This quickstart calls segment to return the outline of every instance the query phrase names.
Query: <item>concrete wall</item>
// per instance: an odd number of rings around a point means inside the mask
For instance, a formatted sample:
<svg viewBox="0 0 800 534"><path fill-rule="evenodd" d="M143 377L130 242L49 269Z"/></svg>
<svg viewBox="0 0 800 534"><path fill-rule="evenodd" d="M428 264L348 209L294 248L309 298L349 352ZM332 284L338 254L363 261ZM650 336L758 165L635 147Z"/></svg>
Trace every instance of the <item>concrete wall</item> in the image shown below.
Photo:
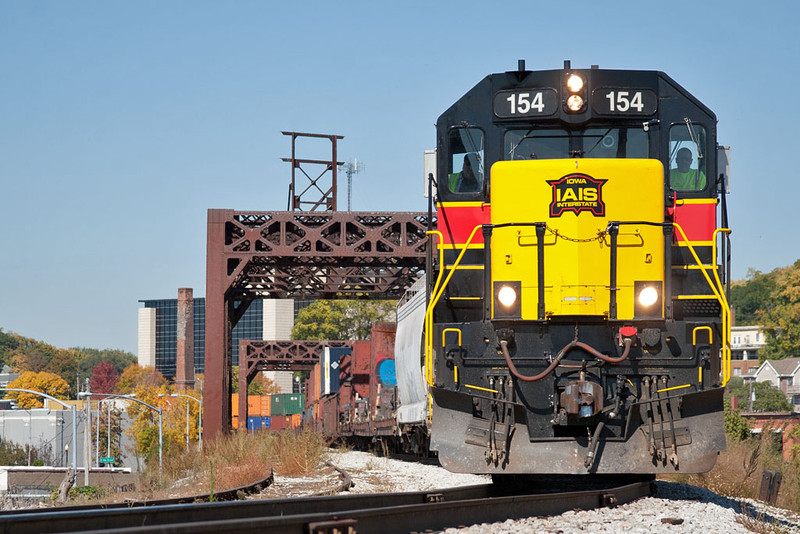
<svg viewBox="0 0 800 534"><path fill-rule="evenodd" d="M23 447L28 444L35 448L50 446L54 460L53 467L71 467L73 446L72 414L70 410L42 408L29 410L18 409L12 410L0 410L0 439L17 444ZM77 464L80 471L78 483L83 484L84 477L83 470L86 464L84 455L85 447L84 429L87 428L85 409L76 412L77 428ZM131 422L123 412L122 423L122 439L121 444L123 453L122 466L137 470L137 460L130 451L132 444L125 431L130 427ZM96 450L95 435L91 434L90 467L95 466ZM105 456L105 442L100 444L100 455ZM92 410L92 420L96 420L97 414L96 410ZM105 413L105 404L102 405Z"/></svg>
<svg viewBox="0 0 800 534"><path fill-rule="evenodd" d="M53 467L18 467L0 466L0 492L22 495L49 495L53 488L57 488L67 474L67 468ZM115 492L132 491L139 475L123 469L95 469L90 472L89 485L108 488ZM77 485L83 485L83 474L78 472Z"/></svg>

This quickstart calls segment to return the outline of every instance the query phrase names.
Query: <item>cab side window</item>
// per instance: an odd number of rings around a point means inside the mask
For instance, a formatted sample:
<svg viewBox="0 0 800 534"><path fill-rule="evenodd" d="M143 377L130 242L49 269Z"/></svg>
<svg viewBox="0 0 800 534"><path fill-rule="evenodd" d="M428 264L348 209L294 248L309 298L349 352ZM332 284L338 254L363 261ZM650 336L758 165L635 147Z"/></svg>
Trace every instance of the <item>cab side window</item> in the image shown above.
<svg viewBox="0 0 800 534"><path fill-rule="evenodd" d="M447 186L450 191L456 193L475 193L483 191L484 177L484 134L479 128L457 128L450 131L449 138L449 151L450 157L447 178Z"/></svg>
<svg viewBox="0 0 800 534"><path fill-rule="evenodd" d="M706 138L705 127L688 122L674 125L670 129L669 154L669 185L672 190L690 192L704 190L708 184L706 169L707 155L705 154Z"/></svg>

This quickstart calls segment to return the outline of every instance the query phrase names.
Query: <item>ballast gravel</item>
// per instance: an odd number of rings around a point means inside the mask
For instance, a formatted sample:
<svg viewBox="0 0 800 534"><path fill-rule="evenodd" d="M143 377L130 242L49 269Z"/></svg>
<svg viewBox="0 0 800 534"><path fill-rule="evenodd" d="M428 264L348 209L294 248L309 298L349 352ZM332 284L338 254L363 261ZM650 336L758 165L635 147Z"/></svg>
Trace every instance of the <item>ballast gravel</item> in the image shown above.
<svg viewBox="0 0 800 534"><path fill-rule="evenodd" d="M608 533L645 534L693 532L735 534L753 532L800 533L800 515L766 505L760 501L730 499L694 486L657 480L657 495L615 507L587 511L577 510L569 511L557 516L532 518L446 529L443 534L507 534L524 532L562 534ZM367 452L330 450L328 457L329 462L348 472L355 485L348 491L356 493L418 491L481 484L491 481L488 476L451 473L440 467L379 457ZM334 488L338 479L337 472L329 471L318 476L293 479L276 476L275 485L269 493L277 492L283 496L307 495L320 492L321 487Z"/></svg>

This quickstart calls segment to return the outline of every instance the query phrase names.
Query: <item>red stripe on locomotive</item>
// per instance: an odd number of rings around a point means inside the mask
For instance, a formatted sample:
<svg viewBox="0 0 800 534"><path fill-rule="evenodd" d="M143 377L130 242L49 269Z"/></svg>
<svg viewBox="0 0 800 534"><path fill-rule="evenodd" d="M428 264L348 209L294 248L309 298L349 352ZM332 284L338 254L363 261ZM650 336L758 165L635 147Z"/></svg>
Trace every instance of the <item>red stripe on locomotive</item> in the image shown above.
<svg viewBox="0 0 800 534"><path fill-rule="evenodd" d="M686 235L685 241L678 231L675 232L675 240L678 242L688 241L693 242L697 241L706 242L711 242L714 238L714 232L717 228L716 209L716 203L686 203L675 205L672 211L673 219L683 230Z"/></svg>
<svg viewBox="0 0 800 534"><path fill-rule="evenodd" d="M443 244L465 244L474 228L479 225L490 223L490 203L437 203L437 210L438 230L443 234ZM473 238L471 244L483 244L483 236L480 229Z"/></svg>

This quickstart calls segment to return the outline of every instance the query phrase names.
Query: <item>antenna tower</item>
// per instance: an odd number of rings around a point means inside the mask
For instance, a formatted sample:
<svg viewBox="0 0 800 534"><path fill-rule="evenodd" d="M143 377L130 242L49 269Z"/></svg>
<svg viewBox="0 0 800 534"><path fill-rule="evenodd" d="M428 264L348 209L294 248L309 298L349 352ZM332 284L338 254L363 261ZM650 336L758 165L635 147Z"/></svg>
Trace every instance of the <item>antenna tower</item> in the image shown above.
<svg viewBox="0 0 800 534"><path fill-rule="evenodd" d="M363 162L358 162L357 157L352 162L348 162L341 166L347 176L347 212L351 211L352 185L352 175L364 171L364 166Z"/></svg>

